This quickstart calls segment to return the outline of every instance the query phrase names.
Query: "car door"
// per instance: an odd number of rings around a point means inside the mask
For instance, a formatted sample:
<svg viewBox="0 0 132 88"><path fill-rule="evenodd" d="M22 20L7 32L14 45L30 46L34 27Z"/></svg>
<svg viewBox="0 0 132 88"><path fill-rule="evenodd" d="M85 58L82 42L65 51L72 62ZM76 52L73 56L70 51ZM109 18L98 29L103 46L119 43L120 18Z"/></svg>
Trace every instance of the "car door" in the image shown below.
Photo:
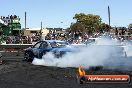
<svg viewBox="0 0 132 88"><path fill-rule="evenodd" d="M40 47L42 42L39 42L35 44L32 49L32 54L33 52L34 57L37 57L37 59L40 51Z"/></svg>
<svg viewBox="0 0 132 88"><path fill-rule="evenodd" d="M39 51L39 56L37 57L42 58L43 54L44 55L52 49L49 45L48 42L44 41L43 41L40 46Z"/></svg>

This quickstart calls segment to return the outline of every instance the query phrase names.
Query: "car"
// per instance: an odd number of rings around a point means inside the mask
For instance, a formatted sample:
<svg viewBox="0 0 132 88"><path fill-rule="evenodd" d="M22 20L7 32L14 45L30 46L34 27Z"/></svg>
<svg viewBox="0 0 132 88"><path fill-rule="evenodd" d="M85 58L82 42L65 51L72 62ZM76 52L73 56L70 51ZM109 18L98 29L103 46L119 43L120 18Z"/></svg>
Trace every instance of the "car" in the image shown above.
<svg viewBox="0 0 132 88"><path fill-rule="evenodd" d="M72 49L67 42L58 40L43 40L45 41L40 41L38 42L34 45L33 46L26 49L24 49L24 60L28 61L32 61L35 57L38 58L40 58L41 59L43 55L44 55L48 52L52 52L56 58L60 58L61 57L68 52L72 52Z"/></svg>

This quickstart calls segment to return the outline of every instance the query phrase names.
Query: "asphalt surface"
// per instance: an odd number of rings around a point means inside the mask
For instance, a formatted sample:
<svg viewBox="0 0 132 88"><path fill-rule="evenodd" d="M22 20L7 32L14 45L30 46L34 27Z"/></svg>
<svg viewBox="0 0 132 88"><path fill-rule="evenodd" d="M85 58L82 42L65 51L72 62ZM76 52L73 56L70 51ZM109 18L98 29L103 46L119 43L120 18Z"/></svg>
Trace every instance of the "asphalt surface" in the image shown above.
<svg viewBox="0 0 132 88"><path fill-rule="evenodd" d="M0 65L0 88L132 88L132 82L128 83L116 84L108 84L104 83L100 84L99 83L93 84L78 84L77 81L76 75L78 71L78 69L76 68L64 68L54 67L40 66L36 66L32 64L29 62L22 61L23 58L20 58L23 56L22 52L20 56L15 56L15 54L3 54L6 56L11 57L9 58L4 57L4 61L2 65ZM90 74L121 74L121 75L125 74L130 75L131 80L132 78L132 69L131 71L125 70L120 70L102 69L90 69L85 71L87 72L85 73Z"/></svg>

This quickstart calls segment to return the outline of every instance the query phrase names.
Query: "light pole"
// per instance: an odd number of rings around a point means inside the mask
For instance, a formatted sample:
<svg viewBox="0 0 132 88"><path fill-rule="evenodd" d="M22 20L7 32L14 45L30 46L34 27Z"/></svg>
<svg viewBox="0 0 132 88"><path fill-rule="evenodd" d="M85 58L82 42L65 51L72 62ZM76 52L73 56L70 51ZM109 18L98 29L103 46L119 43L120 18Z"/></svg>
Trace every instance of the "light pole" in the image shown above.
<svg viewBox="0 0 132 88"><path fill-rule="evenodd" d="M26 15L26 11L25 13L25 31L26 29L27 20Z"/></svg>
<svg viewBox="0 0 132 88"><path fill-rule="evenodd" d="M110 30L110 24L111 20L110 15L110 7L108 5L108 13L109 25L109 32Z"/></svg>
<svg viewBox="0 0 132 88"><path fill-rule="evenodd" d="M43 26L42 28L42 23L41 21L41 25L40 34L40 40L44 40L42 38L42 32Z"/></svg>

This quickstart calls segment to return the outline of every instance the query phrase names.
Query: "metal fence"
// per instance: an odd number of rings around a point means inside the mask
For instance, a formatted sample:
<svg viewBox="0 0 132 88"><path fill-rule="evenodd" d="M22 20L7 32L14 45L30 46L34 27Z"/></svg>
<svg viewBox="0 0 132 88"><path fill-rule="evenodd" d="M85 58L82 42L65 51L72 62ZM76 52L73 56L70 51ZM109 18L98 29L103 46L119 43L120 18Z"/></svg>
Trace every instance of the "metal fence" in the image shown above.
<svg viewBox="0 0 132 88"><path fill-rule="evenodd" d="M24 49L30 47L34 45L32 44L1 44L0 47L0 53L2 54L2 58L6 59L9 58L23 58L24 53Z"/></svg>

